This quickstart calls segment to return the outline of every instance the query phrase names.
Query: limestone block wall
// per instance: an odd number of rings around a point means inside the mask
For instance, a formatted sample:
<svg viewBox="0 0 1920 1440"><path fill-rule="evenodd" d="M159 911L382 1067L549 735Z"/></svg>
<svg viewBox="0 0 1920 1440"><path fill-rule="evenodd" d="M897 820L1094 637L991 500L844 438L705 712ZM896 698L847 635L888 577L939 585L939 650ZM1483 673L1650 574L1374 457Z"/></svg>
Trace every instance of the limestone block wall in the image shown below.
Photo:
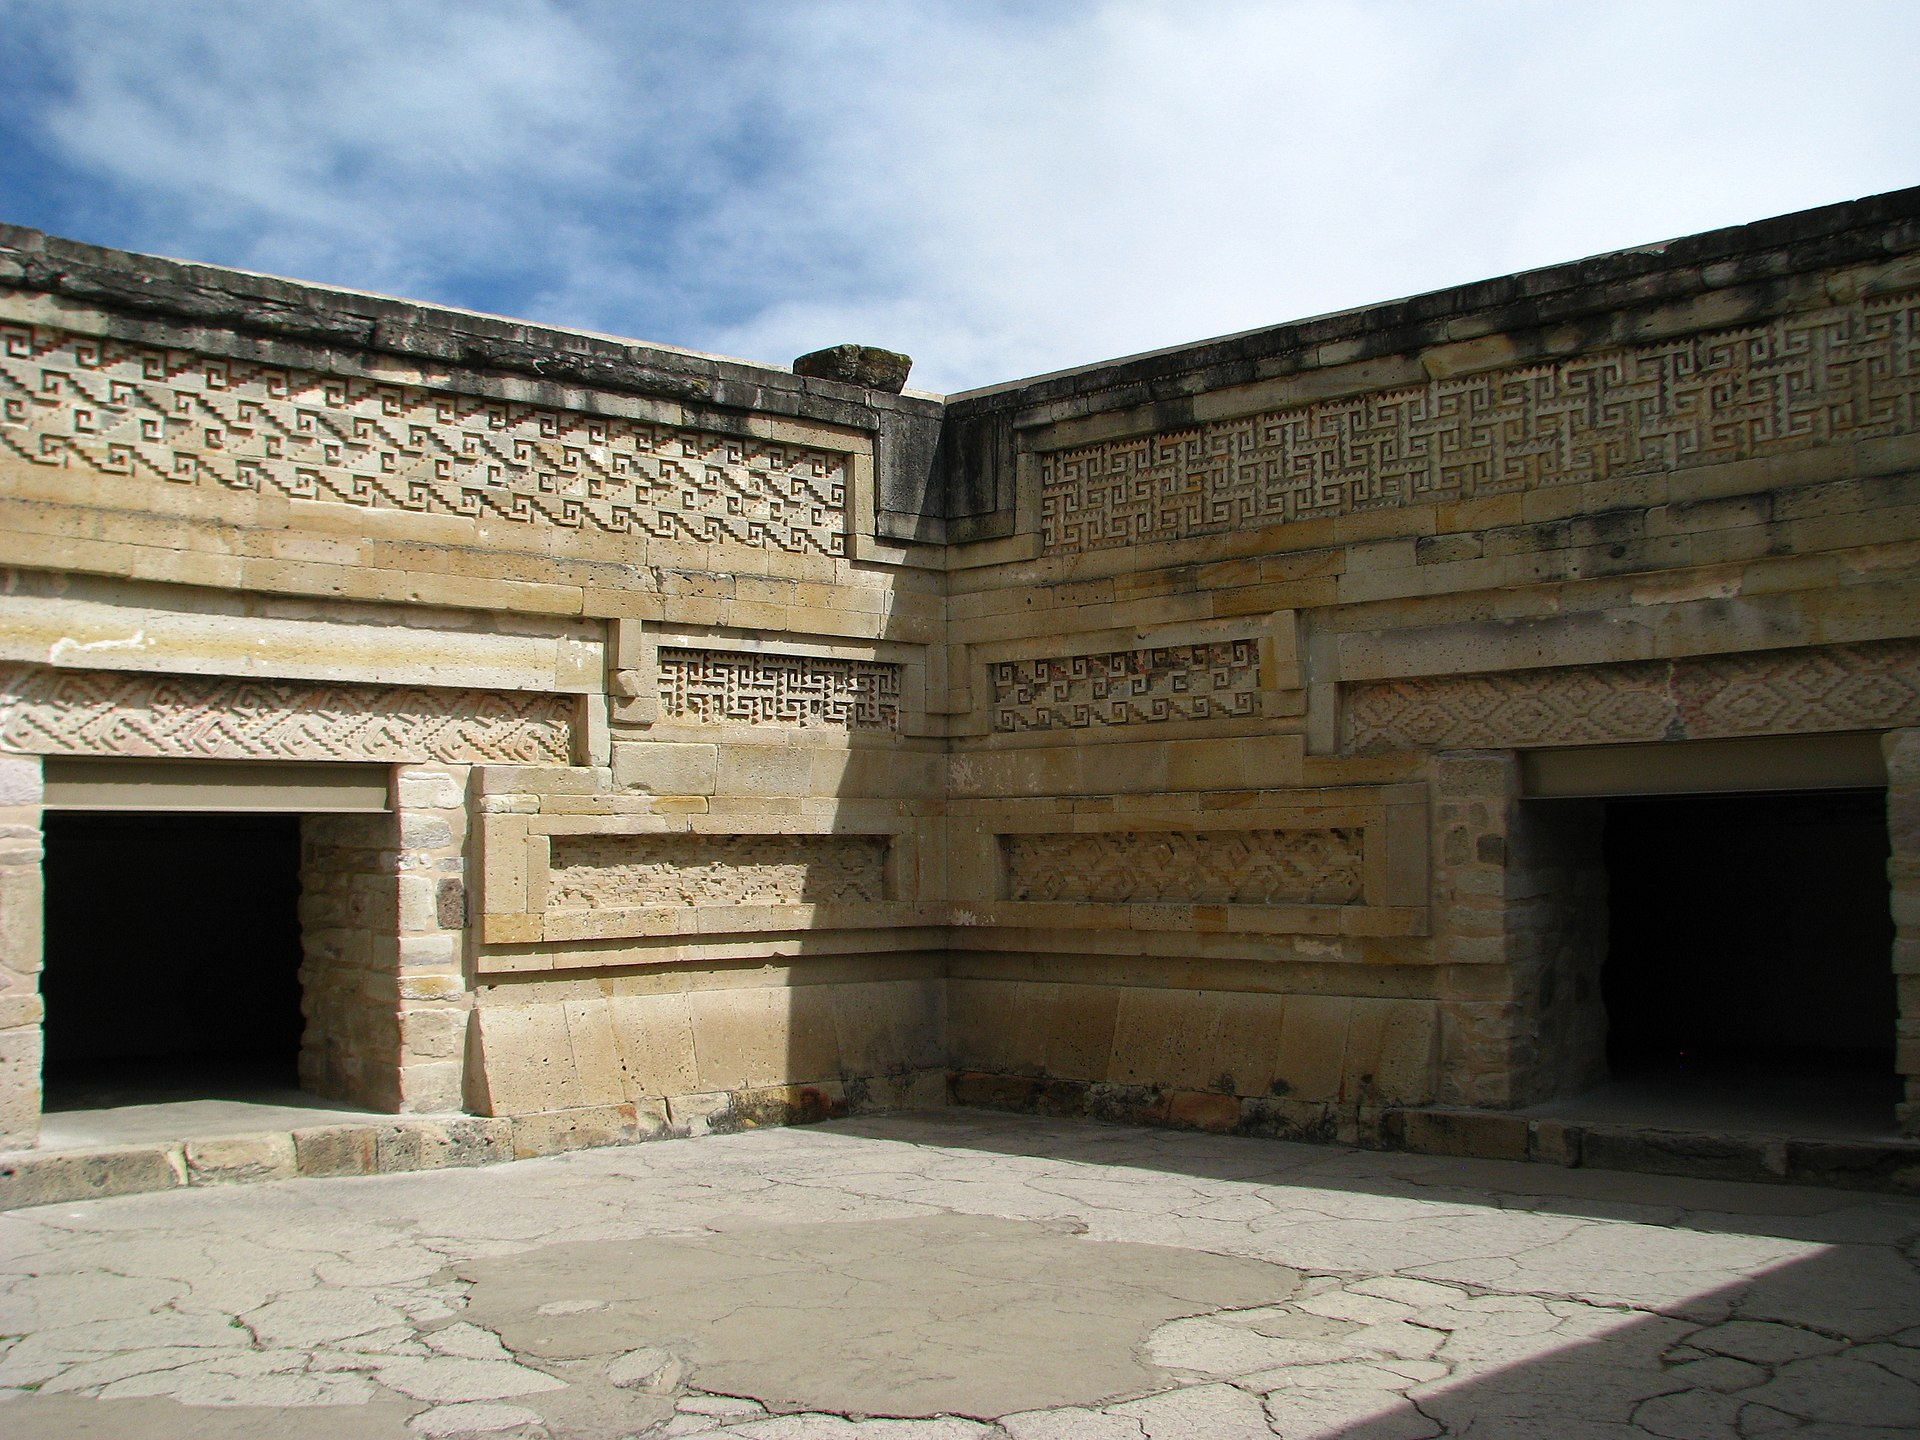
<svg viewBox="0 0 1920 1440"><path fill-rule="evenodd" d="M1245 1128L1366 1125L1370 1107L1412 1100L1509 1107L1589 1085L1604 1069L1605 877L1593 804L1529 797L1523 760L1532 751L1905 729L1920 720L1920 203L1912 192L949 399L948 423L1012 495L1008 538L973 547L951 572L949 671L968 702L953 742L954 1045L964 1091L1005 1104L1106 1107L1112 1086L1133 1087L1122 1108ZM1270 817L1333 801L1422 818L1351 841L1301 837ZM1312 845L1311 883L1286 893L1279 853ZM1396 1017L1384 1052L1369 1037L1383 1006ZM1016 1016L1017 1040L993 1028L993 1015Z"/></svg>
<svg viewBox="0 0 1920 1440"><path fill-rule="evenodd" d="M39 759L391 766L388 813L310 817L305 827L307 1084L381 1108L541 1116L514 1131L532 1149L941 1097L1285 1134L1368 1136L1394 1105L1514 1106L1590 1084L1602 1067L1605 886L1595 806L1528 791L1535 753L1807 735L1913 735L1920 711L1920 193L1905 193L943 400L0 232L0 806L0 857L22 876L0 898L0 1129L31 1133ZM1915 1024L1910 949L1906 741L1887 742L1904 1026Z"/></svg>

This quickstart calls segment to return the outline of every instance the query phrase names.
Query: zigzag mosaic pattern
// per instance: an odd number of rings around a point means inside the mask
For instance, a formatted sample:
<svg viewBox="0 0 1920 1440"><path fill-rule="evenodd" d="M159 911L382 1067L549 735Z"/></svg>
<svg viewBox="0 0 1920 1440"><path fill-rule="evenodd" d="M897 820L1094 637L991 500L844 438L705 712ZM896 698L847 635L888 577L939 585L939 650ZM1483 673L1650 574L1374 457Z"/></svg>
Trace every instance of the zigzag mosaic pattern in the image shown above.
<svg viewBox="0 0 1920 1440"><path fill-rule="evenodd" d="M556 836L552 842L548 911L656 905L693 906L823 903L879 903L885 899L885 865L889 841L885 835L682 835Z"/></svg>
<svg viewBox="0 0 1920 1440"><path fill-rule="evenodd" d="M1749 653L1699 659L1402 680L1343 685L1342 706L1345 749L1354 754L1441 748L1501 748L1879 729L1920 724L1920 642Z"/></svg>
<svg viewBox="0 0 1920 1440"><path fill-rule="evenodd" d="M669 716L701 722L827 726L847 730L893 731L899 728L901 666L886 662L716 650L663 648L657 653L662 712Z"/></svg>
<svg viewBox="0 0 1920 1440"><path fill-rule="evenodd" d="M411 687L314 684L200 676L155 675L0 666L0 750L25 753L170 758L541 764L570 764L573 702L564 696Z"/></svg>
<svg viewBox="0 0 1920 1440"><path fill-rule="evenodd" d="M92 338L43 327L0 325L0 457L77 472L143 478L157 482L281 494L295 499L616 533L665 540L842 555L847 524L846 461L831 453L567 411Z"/></svg>
<svg viewBox="0 0 1920 1440"><path fill-rule="evenodd" d="M1355 829L1282 830L1254 829L1207 832L1182 831L1015 834L1001 836L1010 899L1021 901L1105 903L1244 904L1347 904L1359 901L1362 891L1362 831Z"/></svg>
<svg viewBox="0 0 1920 1440"><path fill-rule="evenodd" d="M1048 553L1070 553L1417 504L1463 499L1755 457L1818 444L1913 432L1920 418L1920 295L1910 293L1784 317L1768 324L1481 373L1041 455L1042 541Z"/></svg>
<svg viewBox="0 0 1920 1440"><path fill-rule="evenodd" d="M1243 639L1045 659L996 662L988 666L993 692L993 729L1000 733L1250 716L1259 714L1260 660L1257 640Z"/></svg>

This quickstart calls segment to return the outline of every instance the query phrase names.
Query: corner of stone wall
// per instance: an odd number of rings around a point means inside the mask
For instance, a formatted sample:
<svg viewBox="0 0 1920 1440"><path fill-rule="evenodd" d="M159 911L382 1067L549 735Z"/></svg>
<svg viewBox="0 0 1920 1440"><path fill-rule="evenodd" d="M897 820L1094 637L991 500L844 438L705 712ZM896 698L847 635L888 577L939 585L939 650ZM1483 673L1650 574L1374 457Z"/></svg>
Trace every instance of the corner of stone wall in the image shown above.
<svg viewBox="0 0 1920 1440"><path fill-rule="evenodd" d="M1606 888L1599 813L1594 802L1522 801L1518 755L1512 752L1439 753L1432 760L1435 960L1448 971L1442 1010L1442 1103L1508 1109L1589 1087L1605 1078L1605 1021L1599 975L1606 951Z"/></svg>
<svg viewBox="0 0 1920 1440"><path fill-rule="evenodd" d="M37 1142L41 1107L42 1015L39 976L42 964L42 765L38 755L0 755L0 1149L28 1148Z"/></svg>
<svg viewBox="0 0 1920 1440"><path fill-rule="evenodd" d="M1890 847L1888 871L1895 936L1891 958L1897 994L1896 1071L1904 1078L1904 1097L1896 1112L1898 1126L1903 1134L1920 1135L1920 727L1888 731L1882 740L1888 778L1887 825Z"/></svg>
<svg viewBox="0 0 1920 1440"><path fill-rule="evenodd" d="M401 1114L457 1111L462 1102L465 1015L470 999L465 981L467 765L403 765L395 771L393 814L308 815L302 821L302 982L307 1023L301 1053L301 1085L316 1094Z"/></svg>

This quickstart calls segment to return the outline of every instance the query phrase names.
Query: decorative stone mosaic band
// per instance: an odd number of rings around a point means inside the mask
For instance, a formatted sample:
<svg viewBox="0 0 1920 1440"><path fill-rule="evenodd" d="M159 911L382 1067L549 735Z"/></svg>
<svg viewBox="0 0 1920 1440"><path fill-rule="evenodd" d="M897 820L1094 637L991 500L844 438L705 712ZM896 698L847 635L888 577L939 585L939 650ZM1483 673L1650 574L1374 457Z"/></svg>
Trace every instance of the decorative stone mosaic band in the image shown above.
<svg viewBox="0 0 1920 1440"><path fill-rule="evenodd" d="M1241 640L1168 646L1058 658L996 662L989 666L993 695L993 727L996 733L1125 725L1159 721L1241 717L1259 714L1260 661L1258 640Z"/></svg>
<svg viewBox="0 0 1920 1440"><path fill-rule="evenodd" d="M230 490L268 491L299 499L690 541L844 555L847 508L845 459L832 453L478 397L147 347L18 324L0 326L0 456L47 467Z"/></svg>
<svg viewBox="0 0 1920 1440"><path fill-rule="evenodd" d="M1762 456L1817 444L1913 432L1920 403L1920 295L1910 293L1782 317L1767 324L1517 366L1041 455L1041 535L1047 553L1069 553L1409 505L1463 499Z"/></svg>
<svg viewBox="0 0 1920 1440"><path fill-rule="evenodd" d="M548 911L671 905L692 906L876 903L885 900L885 870L889 839L883 835L556 835L552 842Z"/></svg>
<svg viewBox="0 0 1920 1440"><path fill-rule="evenodd" d="M573 701L563 696L391 686L309 684L232 678L65 670L0 665L0 750L41 754L210 759L401 761L564 765L570 763Z"/></svg>
<svg viewBox="0 0 1920 1440"><path fill-rule="evenodd" d="M1350 904L1362 898L1362 830L1342 828L1306 830L1251 829L1247 830L1009 834L1001 837L1010 900L1051 902L1281 905L1286 904Z"/></svg>
<svg viewBox="0 0 1920 1440"><path fill-rule="evenodd" d="M1344 742L1349 753L1368 753L1439 748L1497 748L1732 737L1800 732L1878 729L1920 724L1920 642L1765 652L1696 659L1361 683L1341 687Z"/></svg>
<svg viewBox="0 0 1920 1440"><path fill-rule="evenodd" d="M825 726L849 730L893 731L900 727L901 666L892 663L825 657L662 647L657 654L663 715L692 721Z"/></svg>

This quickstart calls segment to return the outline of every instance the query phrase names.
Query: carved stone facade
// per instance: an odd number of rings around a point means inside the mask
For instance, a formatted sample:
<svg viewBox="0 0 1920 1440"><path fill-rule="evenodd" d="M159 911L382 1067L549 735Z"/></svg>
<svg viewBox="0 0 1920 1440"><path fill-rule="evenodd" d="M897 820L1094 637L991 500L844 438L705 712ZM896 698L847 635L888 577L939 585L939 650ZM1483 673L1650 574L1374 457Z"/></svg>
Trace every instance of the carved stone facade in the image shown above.
<svg viewBox="0 0 1920 1440"><path fill-rule="evenodd" d="M45 807L297 810L306 834L302 1069L307 1086L385 1109L482 1111L515 1152L946 1098L1269 1134L1393 1143L1407 1106L1527 1106L1597 1081L1620 1029L1609 1013L1610 817L1714 789L1888 789L1891 941L1857 968L1873 1065L1908 1077L1903 1123L1920 1132L1920 830L1920 190L941 399L82 246L0 226L0 1142L33 1142L47 1013L38 977L89 973L39 934ZM1807 900L1821 886L1758 839L1753 886ZM1872 795L1849 811L1875 841Z"/></svg>
<svg viewBox="0 0 1920 1440"><path fill-rule="evenodd" d="M566 836L553 839L548 909L555 911L612 907L837 904L879 903L885 899L886 836L746 835L681 834L669 836Z"/></svg>
<svg viewBox="0 0 1920 1440"><path fill-rule="evenodd" d="M1775 455L1815 445L1913 433L1920 422L1920 296L1909 291L1662 343L1601 350L1206 423L1197 427L1054 451L1041 456L1041 533L1045 552L1064 554L1397 507L1450 502Z"/></svg>
<svg viewBox="0 0 1920 1440"><path fill-rule="evenodd" d="M1239 905L1346 904L1357 902L1362 891L1361 831L1348 829L1286 831L1256 829L1207 832L1147 831L1068 834L1012 834L1003 837L1008 894L1012 900L1117 904L1156 903Z"/></svg>
<svg viewBox="0 0 1920 1440"><path fill-rule="evenodd" d="M38 326L0 326L0 451L16 462L70 471L77 489L92 475L122 476L164 484L274 493L294 499L513 523L828 555L845 554L847 490L843 455L366 379L146 347Z"/></svg>
<svg viewBox="0 0 1920 1440"><path fill-rule="evenodd" d="M1243 639L1208 643L1173 645L1068 657L994 662L989 668L993 692L993 729L1000 733L1129 725L1165 721L1247 717L1259 714L1260 660L1258 640Z"/></svg>
<svg viewBox="0 0 1920 1440"><path fill-rule="evenodd" d="M900 724L901 666L892 663L785 654L663 647L657 654L663 716L703 723L822 726L846 730L894 731Z"/></svg>
<svg viewBox="0 0 1920 1440"><path fill-rule="evenodd" d="M445 690L407 686L326 685L202 676L158 675L0 665L0 749L36 754L237 760L437 761L455 763L567 764L571 749L573 701L563 696Z"/></svg>
<svg viewBox="0 0 1920 1440"><path fill-rule="evenodd" d="M1666 661L1361 683L1343 687L1345 746L1358 754L1427 749L1489 749L1718 738L1788 733L1890 729L1920 723L1920 643L1902 642L1870 646L1833 646Z"/></svg>

